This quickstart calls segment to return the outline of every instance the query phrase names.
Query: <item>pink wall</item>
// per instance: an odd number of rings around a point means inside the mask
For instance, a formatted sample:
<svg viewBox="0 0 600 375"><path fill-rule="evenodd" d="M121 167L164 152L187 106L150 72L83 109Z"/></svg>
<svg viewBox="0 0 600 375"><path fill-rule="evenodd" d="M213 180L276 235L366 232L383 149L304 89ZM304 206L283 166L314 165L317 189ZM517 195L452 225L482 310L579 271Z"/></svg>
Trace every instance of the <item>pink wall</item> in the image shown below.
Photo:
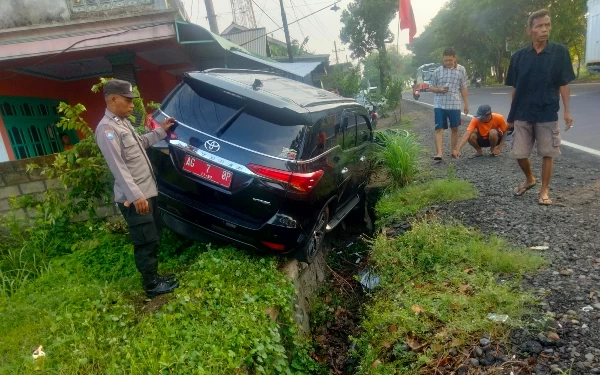
<svg viewBox="0 0 600 375"><path fill-rule="evenodd" d="M102 93L93 94L91 90L92 86L99 82L99 77L67 82L64 82L38 77L21 74L13 75L6 71L8 78L0 81L0 96L20 96L66 100L68 104L74 105L80 103L87 107L83 115L84 119L94 130L104 114L105 105ZM177 85L178 81L176 77L142 60L143 70L138 71L139 88L145 101L161 102L170 91ZM0 115L0 133L10 160L15 160L7 133Z"/></svg>

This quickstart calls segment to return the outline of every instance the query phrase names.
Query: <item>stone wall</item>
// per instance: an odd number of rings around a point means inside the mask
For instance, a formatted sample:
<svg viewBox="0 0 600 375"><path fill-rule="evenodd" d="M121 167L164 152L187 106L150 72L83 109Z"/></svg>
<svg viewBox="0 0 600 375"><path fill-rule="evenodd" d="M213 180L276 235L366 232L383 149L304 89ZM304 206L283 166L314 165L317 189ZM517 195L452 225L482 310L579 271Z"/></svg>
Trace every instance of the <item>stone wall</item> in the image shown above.
<svg viewBox="0 0 600 375"><path fill-rule="evenodd" d="M31 195L37 199L41 198L44 192L49 189L57 189L62 187L57 179L48 179L44 176L40 175L40 169L32 172L27 172L27 165L32 163L42 166L48 165L52 163L55 157L54 155L50 155L40 157L0 163L0 215L5 215L11 210L9 198L13 196L19 197L26 195ZM112 216L119 214L115 204L99 208L97 216L104 217ZM33 218L35 214L35 210L31 209L27 210L19 209L15 211L17 217L26 218ZM75 220L87 220L87 215L81 215Z"/></svg>

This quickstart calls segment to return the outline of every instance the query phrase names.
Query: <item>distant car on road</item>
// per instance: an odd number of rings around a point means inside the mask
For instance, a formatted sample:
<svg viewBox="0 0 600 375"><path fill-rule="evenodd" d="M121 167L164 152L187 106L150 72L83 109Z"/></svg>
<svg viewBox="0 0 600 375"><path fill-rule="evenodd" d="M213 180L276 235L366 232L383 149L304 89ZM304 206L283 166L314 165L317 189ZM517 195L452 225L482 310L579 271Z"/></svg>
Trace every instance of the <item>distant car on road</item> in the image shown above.
<svg viewBox="0 0 600 375"><path fill-rule="evenodd" d="M176 127L167 140L152 147L149 154L155 170L159 189L159 206L163 213L165 224L176 232L193 239L205 240L207 235L217 237L244 247L284 254L290 254L303 261L311 262L321 249L324 235L333 229L350 214L363 215L361 210L371 166L367 158L373 135L367 111L355 101L296 81L265 72L218 69L185 74L182 83L172 91L149 120L148 127L155 127L167 116L176 118Z"/></svg>

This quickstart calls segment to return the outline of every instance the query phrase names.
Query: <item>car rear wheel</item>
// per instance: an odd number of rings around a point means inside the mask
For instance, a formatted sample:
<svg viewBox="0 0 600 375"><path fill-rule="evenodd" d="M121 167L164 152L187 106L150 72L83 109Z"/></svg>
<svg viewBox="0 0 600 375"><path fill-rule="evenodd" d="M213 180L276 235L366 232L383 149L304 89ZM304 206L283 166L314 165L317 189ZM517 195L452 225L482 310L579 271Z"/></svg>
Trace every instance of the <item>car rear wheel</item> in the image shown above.
<svg viewBox="0 0 600 375"><path fill-rule="evenodd" d="M324 242L324 238L326 234L326 229L329 218L329 210L327 206L321 210L318 216L308 242L296 252L295 257L298 261L309 263L312 263L318 254L322 249Z"/></svg>

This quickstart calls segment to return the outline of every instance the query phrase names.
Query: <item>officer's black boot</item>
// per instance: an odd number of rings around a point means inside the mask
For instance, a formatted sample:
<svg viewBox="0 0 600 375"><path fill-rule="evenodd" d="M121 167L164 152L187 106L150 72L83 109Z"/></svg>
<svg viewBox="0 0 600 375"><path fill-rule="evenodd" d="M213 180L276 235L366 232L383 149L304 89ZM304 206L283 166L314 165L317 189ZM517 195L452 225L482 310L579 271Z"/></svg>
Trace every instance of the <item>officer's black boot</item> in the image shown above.
<svg viewBox="0 0 600 375"><path fill-rule="evenodd" d="M159 295L173 292L176 287L180 286L178 282L173 280L167 281L162 281L159 275L155 274L155 275L147 277L147 276L143 277L144 288L148 297L149 298L153 298Z"/></svg>
<svg viewBox="0 0 600 375"><path fill-rule="evenodd" d="M175 274L167 274L163 275L157 275L158 280L161 282L168 282L174 279L175 278Z"/></svg>

